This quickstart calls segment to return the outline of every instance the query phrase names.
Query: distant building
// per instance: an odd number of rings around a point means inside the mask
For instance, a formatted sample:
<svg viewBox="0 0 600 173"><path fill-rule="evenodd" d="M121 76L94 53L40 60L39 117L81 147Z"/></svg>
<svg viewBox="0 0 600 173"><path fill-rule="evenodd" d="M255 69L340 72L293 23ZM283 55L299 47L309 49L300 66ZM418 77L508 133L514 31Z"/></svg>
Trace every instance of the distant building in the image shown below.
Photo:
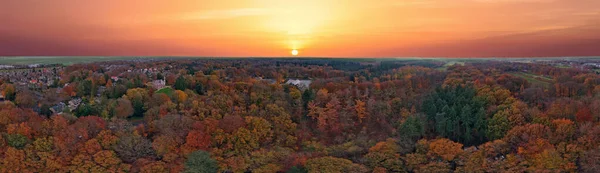
<svg viewBox="0 0 600 173"><path fill-rule="evenodd" d="M15 67L11 65L0 65L0 69L11 69Z"/></svg>
<svg viewBox="0 0 600 173"><path fill-rule="evenodd" d="M50 110L51 111L56 114L58 114L64 111L64 109L68 106L65 103L61 102L59 104L55 104L57 105L51 107Z"/></svg>
<svg viewBox="0 0 600 173"><path fill-rule="evenodd" d="M77 98L75 99L73 99L68 102L69 106L68 104L68 108L72 111L76 109L77 109L77 107L81 104L82 100L83 99Z"/></svg>
<svg viewBox="0 0 600 173"><path fill-rule="evenodd" d="M155 80L151 82L152 87L158 90L163 88L166 87L166 82L163 78L163 80Z"/></svg>
<svg viewBox="0 0 600 173"><path fill-rule="evenodd" d="M115 76L111 76L111 79L116 82L117 81L119 80L119 77Z"/></svg>
<svg viewBox="0 0 600 173"><path fill-rule="evenodd" d="M310 85L313 82L310 80L305 80L293 79L289 79L284 83L291 85L297 86L300 90L304 90L309 89Z"/></svg>
<svg viewBox="0 0 600 173"><path fill-rule="evenodd" d="M40 67L40 64L31 64L27 66L30 68L35 68Z"/></svg>
<svg viewBox="0 0 600 173"><path fill-rule="evenodd" d="M581 66L589 66L593 67L600 68L600 63L586 63Z"/></svg>

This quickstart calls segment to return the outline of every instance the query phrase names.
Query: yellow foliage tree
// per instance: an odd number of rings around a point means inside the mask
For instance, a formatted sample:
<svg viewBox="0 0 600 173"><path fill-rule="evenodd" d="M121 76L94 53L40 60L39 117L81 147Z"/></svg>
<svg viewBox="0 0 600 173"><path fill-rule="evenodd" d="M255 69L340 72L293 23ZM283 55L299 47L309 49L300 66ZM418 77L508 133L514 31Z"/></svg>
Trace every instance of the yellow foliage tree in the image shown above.
<svg viewBox="0 0 600 173"><path fill-rule="evenodd" d="M440 138L440 139L433 140L429 145L429 149L427 154L430 156L436 157L440 157L445 160L448 161L455 160L456 156L463 152L462 149L462 144L454 142L448 139L444 138Z"/></svg>
<svg viewBox="0 0 600 173"><path fill-rule="evenodd" d="M366 106L365 108L366 103L362 101L358 100L355 100L355 109L360 123L361 122L362 124L362 121L365 117L366 119Z"/></svg>
<svg viewBox="0 0 600 173"><path fill-rule="evenodd" d="M306 164L305 166L309 173L320 173L324 172L331 173L363 173L368 172L368 169L361 165L353 163L352 161L345 159L328 156L324 157L320 157L307 160Z"/></svg>

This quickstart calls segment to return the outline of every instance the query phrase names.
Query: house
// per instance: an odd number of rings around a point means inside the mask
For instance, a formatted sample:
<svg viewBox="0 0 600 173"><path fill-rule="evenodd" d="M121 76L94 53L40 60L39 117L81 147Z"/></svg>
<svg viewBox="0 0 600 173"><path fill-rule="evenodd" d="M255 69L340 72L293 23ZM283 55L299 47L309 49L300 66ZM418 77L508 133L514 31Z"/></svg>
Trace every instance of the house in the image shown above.
<svg viewBox="0 0 600 173"><path fill-rule="evenodd" d="M65 103L61 102L59 104L55 104L57 105L51 107L50 110L51 111L56 114L63 112L64 110L67 106Z"/></svg>
<svg viewBox="0 0 600 173"><path fill-rule="evenodd" d="M35 68L40 67L40 64L31 64L27 66L30 68Z"/></svg>
<svg viewBox="0 0 600 173"><path fill-rule="evenodd" d="M289 79L284 83L291 85L297 86L300 90L304 90L309 89L310 85L313 82L310 80L305 80L293 79Z"/></svg>
<svg viewBox="0 0 600 173"><path fill-rule="evenodd" d="M119 77L115 76L111 76L110 78L114 81L115 81L115 82L119 80Z"/></svg>
<svg viewBox="0 0 600 173"><path fill-rule="evenodd" d="M82 100L83 99L77 98L75 99L73 99L68 102L68 108L72 111L76 109L77 109L77 107L81 104Z"/></svg>
<svg viewBox="0 0 600 173"><path fill-rule="evenodd" d="M593 67L600 68L600 63L586 63L581 66L589 66Z"/></svg>
<svg viewBox="0 0 600 173"><path fill-rule="evenodd" d="M0 69L11 69L15 67L11 65L0 65Z"/></svg>
<svg viewBox="0 0 600 173"><path fill-rule="evenodd" d="M164 88L166 86L166 82L163 78L163 80L156 80L152 81L151 86L156 89L158 90Z"/></svg>

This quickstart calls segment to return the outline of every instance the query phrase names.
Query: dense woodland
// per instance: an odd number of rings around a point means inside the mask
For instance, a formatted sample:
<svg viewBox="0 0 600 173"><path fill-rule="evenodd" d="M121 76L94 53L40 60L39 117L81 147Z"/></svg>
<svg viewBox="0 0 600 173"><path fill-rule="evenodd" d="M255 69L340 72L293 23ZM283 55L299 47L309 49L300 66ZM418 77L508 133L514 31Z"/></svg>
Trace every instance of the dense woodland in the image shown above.
<svg viewBox="0 0 600 173"><path fill-rule="evenodd" d="M286 172L293 173L314 172L375 173L392 172L600 172L600 76L590 69L560 68L546 64L491 61L473 61L449 66L443 61L415 60L374 62L355 60L314 59L310 60L246 59L205 60L114 61L70 65L59 69L60 80L50 87L31 89L3 80L0 89L7 102L0 103L0 172L197 172L202 173L225 172ZM53 105L73 99L83 100L74 110L56 113L49 110ZM284 83L290 79L311 80L310 88L304 88ZM148 84L156 80L165 80L167 88L157 89ZM143 72L139 69L157 69Z"/></svg>

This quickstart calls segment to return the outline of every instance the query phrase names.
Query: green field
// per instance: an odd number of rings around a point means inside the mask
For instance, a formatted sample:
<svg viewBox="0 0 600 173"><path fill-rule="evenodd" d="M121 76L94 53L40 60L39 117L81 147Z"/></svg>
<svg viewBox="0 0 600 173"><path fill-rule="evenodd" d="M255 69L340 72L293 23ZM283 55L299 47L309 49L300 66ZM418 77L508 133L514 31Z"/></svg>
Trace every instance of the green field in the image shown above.
<svg viewBox="0 0 600 173"><path fill-rule="evenodd" d="M520 77L527 80L527 81L533 85L538 86L540 86L546 88L550 87L551 82L552 84L553 79L548 77L537 75L529 73L521 72L517 72L513 73L509 73L515 76Z"/></svg>
<svg viewBox="0 0 600 173"><path fill-rule="evenodd" d="M447 70L448 67L458 64L460 65L464 65L465 63L464 61L452 60L451 61L447 61L446 64L445 64L441 67L435 69L439 70L443 70L441 71Z"/></svg>
<svg viewBox="0 0 600 173"><path fill-rule="evenodd" d="M154 93L161 93L165 94L169 96L173 96L172 95L175 90L173 88L169 87L164 87L166 88L163 88L159 90L158 90Z"/></svg>

